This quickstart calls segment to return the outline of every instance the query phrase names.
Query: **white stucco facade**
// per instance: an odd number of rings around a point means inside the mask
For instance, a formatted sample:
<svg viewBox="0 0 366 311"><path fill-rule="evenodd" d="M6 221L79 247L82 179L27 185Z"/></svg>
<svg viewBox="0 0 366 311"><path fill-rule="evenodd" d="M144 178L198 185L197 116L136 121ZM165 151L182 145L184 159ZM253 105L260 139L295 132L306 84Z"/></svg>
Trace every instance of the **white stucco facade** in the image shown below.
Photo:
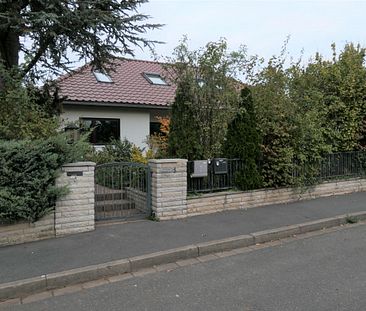
<svg viewBox="0 0 366 311"><path fill-rule="evenodd" d="M72 122L76 122L83 118L105 118L120 119L120 138L122 139L126 138L140 148L147 148L146 141L150 131L150 122L154 122L156 116L161 116L168 115L169 110L132 108L118 107L92 106L76 105L63 105L63 112L61 115L63 125Z"/></svg>

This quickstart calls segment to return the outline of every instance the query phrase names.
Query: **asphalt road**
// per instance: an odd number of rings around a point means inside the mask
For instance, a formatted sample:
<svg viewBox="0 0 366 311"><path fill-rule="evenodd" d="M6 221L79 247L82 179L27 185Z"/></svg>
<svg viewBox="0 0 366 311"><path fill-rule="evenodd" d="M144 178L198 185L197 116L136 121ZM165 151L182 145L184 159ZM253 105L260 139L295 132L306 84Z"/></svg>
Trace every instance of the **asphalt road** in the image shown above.
<svg viewBox="0 0 366 311"><path fill-rule="evenodd" d="M9 282L41 275L120 259L202 242L225 238L264 230L271 229L344 214L366 210L366 192L360 192L346 195L329 197L286 204L271 205L265 207L231 211L187 218L183 220L164 221L160 222L146 221L98 227L95 231L65 237L6 247L0 247L0 283Z"/></svg>
<svg viewBox="0 0 366 311"><path fill-rule="evenodd" d="M155 273L62 296L52 298L20 306L11 306L6 310L63 310L168 310L238 310L242 311L255 310L293 311L297 310L312 311L328 311L353 310L364 311L366 307L366 224L326 234L262 249L252 252L211 261L181 268L168 272Z"/></svg>

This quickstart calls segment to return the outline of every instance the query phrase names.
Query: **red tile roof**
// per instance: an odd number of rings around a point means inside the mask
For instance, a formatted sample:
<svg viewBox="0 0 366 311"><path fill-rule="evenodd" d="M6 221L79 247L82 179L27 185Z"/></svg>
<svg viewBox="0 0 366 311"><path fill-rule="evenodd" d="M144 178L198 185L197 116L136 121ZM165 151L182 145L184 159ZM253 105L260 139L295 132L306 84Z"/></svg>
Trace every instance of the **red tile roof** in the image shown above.
<svg viewBox="0 0 366 311"><path fill-rule="evenodd" d="M66 101L79 102L107 103L120 104L152 105L157 106L166 106L174 101L176 86L165 78L169 84L168 86L151 84L143 75L143 73L157 73L164 77L166 76L166 70L164 70L162 63L149 61L126 59L116 59L115 71L109 72L109 76L113 79L113 83L105 83L97 81L90 65L85 65L74 72L59 79L58 84L60 88L60 96L66 96Z"/></svg>

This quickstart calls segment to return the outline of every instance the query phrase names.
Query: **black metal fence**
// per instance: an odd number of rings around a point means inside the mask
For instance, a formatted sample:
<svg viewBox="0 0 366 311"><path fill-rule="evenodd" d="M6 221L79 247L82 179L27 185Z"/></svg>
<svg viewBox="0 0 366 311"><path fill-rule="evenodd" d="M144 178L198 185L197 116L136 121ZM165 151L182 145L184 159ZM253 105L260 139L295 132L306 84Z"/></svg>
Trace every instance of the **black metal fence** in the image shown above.
<svg viewBox="0 0 366 311"><path fill-rule="evenodd" d="M194 177L194 161L188 161L187 166L187 189L188 193L196 193L228 190L234 188L235 174L243 165L243 161L239 159L226 159L227 164L227 168L226 173L219 173L215 172L215 160L208 160L207 167L207 176L199 177Z"/></svg>
<svg viewBox="0 0 366 311"><path fill-rule="evenodd" d="M359 177L365 176L366 162L366 151L352 151L350 152L344 152L328 154L318 160L311 163L297 164L299 163L294 162L293 171L293 177L302 179L306 182L320 182L330 180L336 180Z"/></svg>
<svg viewBox="0 0 366 311"><path fill-rule="evenodd" d="M366 176L366 151L352 151L350 152L344 152L328 154L321 158L310 163L306 162L302 163L294 160L292 171L292 185L301 184L313 184L330 180L337 180L360 177ZM194 161L188 161L187 172L187 193L197 193L219 191L227 190L235 188L235 175L237 171L243 167L244 163L241 159L226 159L227 163L227 169L226 173L219 173L215 172L214 160L208 160L207 171L207 176L199 177L195 176L194 171Z"/></svg>

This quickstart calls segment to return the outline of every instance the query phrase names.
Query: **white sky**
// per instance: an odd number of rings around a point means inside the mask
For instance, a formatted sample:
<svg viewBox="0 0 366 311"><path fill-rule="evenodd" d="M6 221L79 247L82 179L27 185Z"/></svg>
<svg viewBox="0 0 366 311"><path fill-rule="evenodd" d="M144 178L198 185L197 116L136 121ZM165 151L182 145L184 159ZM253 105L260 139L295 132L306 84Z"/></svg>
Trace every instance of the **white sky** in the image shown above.
<svg viewBox="0 0 366 311"><path fill-rule="evenodd" d="M216 41L221 37L226 37L230 50L235 50L242 44L246 45L250 54L257 54L266 58L279 53L284 41L289 34L291 38L288 47L291 56L298 58L303 48L304 52L304 60L318 52L330 58L331 54L330 45L334 41L339 49L347 42L359 43L366 47L366 1L353 1L349 0L337 1L310 1L242 0L151 0L140 7L139 12L152 16L151 22L167 24L160 30L155 30L148 33L147 38L166 42L166 44L156 46L157 55L169 56L183 35L188 35L191 49L196 49L203 46L210 41ZM149 51L136 49L136 59L152 59Z"/></svg>

